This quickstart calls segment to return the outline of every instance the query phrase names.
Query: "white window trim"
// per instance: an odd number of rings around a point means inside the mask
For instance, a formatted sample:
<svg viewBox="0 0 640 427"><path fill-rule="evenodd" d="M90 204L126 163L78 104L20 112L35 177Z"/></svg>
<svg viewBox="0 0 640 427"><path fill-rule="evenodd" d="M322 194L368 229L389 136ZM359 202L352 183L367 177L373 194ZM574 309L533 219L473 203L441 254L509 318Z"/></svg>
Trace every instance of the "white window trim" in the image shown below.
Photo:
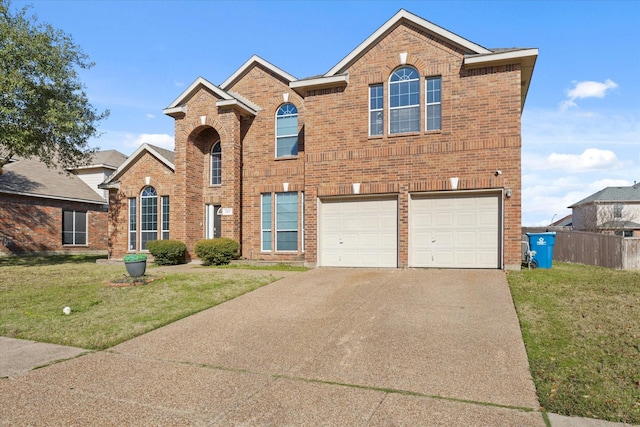
<svg viewBox="0 0 640 427"><path fill-rule="evenodd" d="M275 123L274 127L275 133L274 154L276 159L298 158L298 152L294 155L290 154L281 156L278 156L278 141L280 138L297 137L299 132L297 128L299 127L299 114L298 107L294 104L290 102L286 102L278 107L274 119ZM285 105L292 105L296 110L296 114L295 114L298 119L298 125L296 129L296 133L292 134L280 135L278 133L278 111ZM298 143L300 141L295 141Z"/></svg>
<svg viewBox="0 0 640 427"><path fill-rule="evenodd" d="M128 209L127 213L128 223L128 228L127 251L136 250L138 249L137 226L138 217L137 216L137 207L138 205L136 196L128 199ZM135 203L135 212L134 210L135 227L133 230L131 227L131 204L133 200ZM132 246L131 237L132 232L135 236L135 241ZM133 249L131 249L133 245Z"/></svg>
<svg viewBox="0 0 640 427"><path fill-rule="evenodd" d="M381 133L377 134L372 134L371 131L372 122L371 119L372 113L380 111L383 115L383 119L382 120L384 124L384 86L381 82L378 84L373 84L369 86L369 107L368 122L369 120L368 130L369 136L373 137L382 136L384 135L384 126ZM372 89L375 87L382 87L382 92L383 104L381 108L375 109L371 108L372 94Z"/></svg>
<svg viewBox="0 0 640 427"><path fill-rule="evenodd" d="M274 245L273 224L274 217L273 214L273 203L274 199L272 193L262 193L260 196L260 204L261 208L260 223L260 252L267 253L273 252ZM271 198L270 203L271 217L269 223L270 229L263 228L264 212L264 196L268 194ZM271 243L269 249L264 249L264 232L268 232L267 231L271 233Z"/></svg>
<svg viewBox="0 0 640 427"><path fill-rule="evenodd" d="M161 240L165 240L164 235L166 231L168 237L166 240L170 239L170 230L171 226L170 219L170 197L166 195L164 196L160 196L160 227L161 231L160 238ZM164 222L165 217L164 212L164 205L165 199L167 202L168 211L167 214L167 222L170 228L165 229L164 226L165 220Z"/></svg>
<svg viewBox="0 0 640 427"><path fill-rule="evenodd" d="M425 86L424 90L425 94L425 131L429 132L436 131L442 131L442 76L432 76L425 78ZM435 129L428 129L428 114L429 106L434 106L436 105L440 105L440 113L441 111L440 120L440 127ZM433 79L440 79L440 101L436 102L428 103L428 87L427 82Z"/></svg>
<svg viewBox="0 0 640 427"><path fill-rule="evenodd" d="M142 249L142 236L144 233L149 234L153 233L155 231L156 240L158 240L158 232L159 230L158 225L158 221L161 220L161 212L158 211L158 203L160 202L157 191L154 186L146 186L140 193L140 198L139 221L140 225L139 244L139 250L141 251L148 252L148 249ZM156 193L156 229L154 230L143 230L143 222L142 217L143 213L142 204L143 198L142 194L147 187L152 187ZM150 197L143 197L146 198L152 198ZM162 226L160 224L160 229Z"/></svg>
<svg viewBox="0 0 640 427"><path fill-rule="evenodd" d="M414 66L406 65L393 70L390 75L388 79L388 108L389 112L387 122L388 120L388 135L394 135L409 134L419 132L421 128L418 122L418 129L415 131L397 132L393 133L391 125L391 111L413 108L418 108L419 111L421 108L420 92L418 94L418 103L416 104L409 105L397 107L391 107L391 98L392 94L391 85L394 84L399 84L399 82L391 82L391 79L394 73L401 68L411 68L415 70L418 75L415 79L407 80L408 81L418 81L419 92L422 91L422 80L418 71ZM418 114L418 118L422 115Z"/></svg>
<svg viewBox="0 0 640 427"><path fill-rule="evenodd" d="M222 183L222 152L221 148L222 148L220 139L213 144L209 154L210 154L209 171L210 177L209 184L212 186L220 186ZM214 176L213 175L213 149L217 146L215 145L219 145L220 149L220 182L218 183L214 183L213 180Z"/></svg>
<svg viewBox="0 0 640 427"><path fill-rule="evenodd" d="M298 243L300 230L299 207L299 193L294 191L290 192L285 192L275 193L273 216L273 223L275 226L275 232L276 233L272 232L272 247L274 247L274 251L278 253L299 253L299 247ZM280 194L296 194L298 199L297 208L298 208L296 229L279 229L277 226L278 206L277 199ZM289 232L294 231L297 233L296 240L296 250L282 250L278 249L278 240L277 233L282 231L283 232Z"/></svg>

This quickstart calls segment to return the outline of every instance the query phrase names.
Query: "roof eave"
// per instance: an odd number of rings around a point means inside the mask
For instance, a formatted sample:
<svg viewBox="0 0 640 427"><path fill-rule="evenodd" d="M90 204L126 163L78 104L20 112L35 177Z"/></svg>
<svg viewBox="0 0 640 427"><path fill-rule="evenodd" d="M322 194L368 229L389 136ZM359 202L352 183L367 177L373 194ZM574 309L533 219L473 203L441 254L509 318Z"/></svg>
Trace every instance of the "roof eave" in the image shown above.
<svg viewBox="0 0 640 427"><path fill-rule="evenodd" d="M464 64L465 68L470 69L493 66L498 66L518 63L521 67L521 110L523 110L530 85L534 68L538 54L538 48L529 48L504 52L500 52L480 55L466 56L464 60Z"/></svg>
<svg viewBox="0 0 640 427"><path fill-rule="evenodd" d="M216 107L229 107L234 109L239 112L243 116L257 116L257 111L236 99L232 99L230 100L220 100L216 102Z"/></svg>
<svg viewBox="0 0 640 427"><path fill-rule="evenodd" d="M77 202L93 204L100 205L108 205L107 201L103 199L101 201L89 199L77 198L61 196L49 195L40 194L36 193L22 192L7 190L0 190L0 193L12 194L17 195L30 197L34 197L53 200L59 200Z"/></svg>
<svg viewBox="0 0 640 427"><path fill-rule="evenodd" d="M338 87L345 86L349 83L349 78L348 74L334 76L314 78L305 80L300 80L290 83L289 87L298 93L299 95L304 96L305 92L309 90L314 90L332 87Z"/></svg>

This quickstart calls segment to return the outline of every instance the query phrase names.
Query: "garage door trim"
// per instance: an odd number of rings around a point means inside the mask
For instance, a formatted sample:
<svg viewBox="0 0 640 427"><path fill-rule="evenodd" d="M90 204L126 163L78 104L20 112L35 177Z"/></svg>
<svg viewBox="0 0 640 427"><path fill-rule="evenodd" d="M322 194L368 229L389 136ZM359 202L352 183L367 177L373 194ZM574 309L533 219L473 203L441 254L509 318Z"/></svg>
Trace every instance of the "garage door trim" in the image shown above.
<svg viewBox="0 0 640 427"><path fill-rule="evenodd" d="M414 258L412 242L415 237L412 234L413 225L412 220L413 208L412 204L417 200L424 199L432 199L436 198L441 199L462 198L466 197L483 196L496 197L497 201L497 257L495 267L490 268L504 269L504 189L486 189L484 190L468 190L446 191L424 192L409 193L408 225L408 260L409 268L418 264Z"/></svg>

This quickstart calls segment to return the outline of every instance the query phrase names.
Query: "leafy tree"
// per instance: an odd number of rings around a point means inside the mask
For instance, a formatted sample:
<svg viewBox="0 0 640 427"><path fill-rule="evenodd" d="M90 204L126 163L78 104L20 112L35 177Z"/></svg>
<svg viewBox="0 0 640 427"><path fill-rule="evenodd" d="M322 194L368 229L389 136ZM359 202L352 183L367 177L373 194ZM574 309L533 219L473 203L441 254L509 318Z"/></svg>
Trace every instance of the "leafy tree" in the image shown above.
<svg viewBox="0 0 640 427"><path fill-rule="evenodd" d="M50 167L70 168L88 164L95 149L89 146L88 141L91 136L98 136L97 123L108 116L109 111L98 113L88 101L84 85L79 81L78 70L91 68L94 64L88 61L88 56L73 42L72 37L48 24L38 23L36 16L27 16L27 6L12 14L10 0L0 0L0 172L13 156L35 157Z"/></svg>

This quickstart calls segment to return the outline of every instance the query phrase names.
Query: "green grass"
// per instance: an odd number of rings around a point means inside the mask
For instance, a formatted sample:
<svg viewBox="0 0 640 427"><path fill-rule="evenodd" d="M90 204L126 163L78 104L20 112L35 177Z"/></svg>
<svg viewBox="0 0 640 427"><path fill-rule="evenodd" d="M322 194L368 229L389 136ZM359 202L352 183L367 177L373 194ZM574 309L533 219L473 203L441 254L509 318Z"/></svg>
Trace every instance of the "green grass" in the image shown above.
<svg viewBox="0 0 640 427"><path fill-rule="evenodd" d="M95 257L56 257L22 258L13 257L0 259L0 335L96 350L104 349L223 302L277 280L277 276L270 273L248 275L238 271L228 271L213 269L196 269L192 272L165 273L152 269L146 273L153 281L143 285L120 287L106 286L107 282L121 282L126 271L124 265L104 265L95 263ZM62 311L65 306L71 307L72 313L67 316Z"/></svg>
<svg viewBox="0 0 640 427"><path fill-rule="evenodd" d="M542 407L547 411L569 416L580 416L640 425L640 272L620 271L576 264L554 263L553 268L509 272L508 278L520 323L532 373Z"/></svg>

